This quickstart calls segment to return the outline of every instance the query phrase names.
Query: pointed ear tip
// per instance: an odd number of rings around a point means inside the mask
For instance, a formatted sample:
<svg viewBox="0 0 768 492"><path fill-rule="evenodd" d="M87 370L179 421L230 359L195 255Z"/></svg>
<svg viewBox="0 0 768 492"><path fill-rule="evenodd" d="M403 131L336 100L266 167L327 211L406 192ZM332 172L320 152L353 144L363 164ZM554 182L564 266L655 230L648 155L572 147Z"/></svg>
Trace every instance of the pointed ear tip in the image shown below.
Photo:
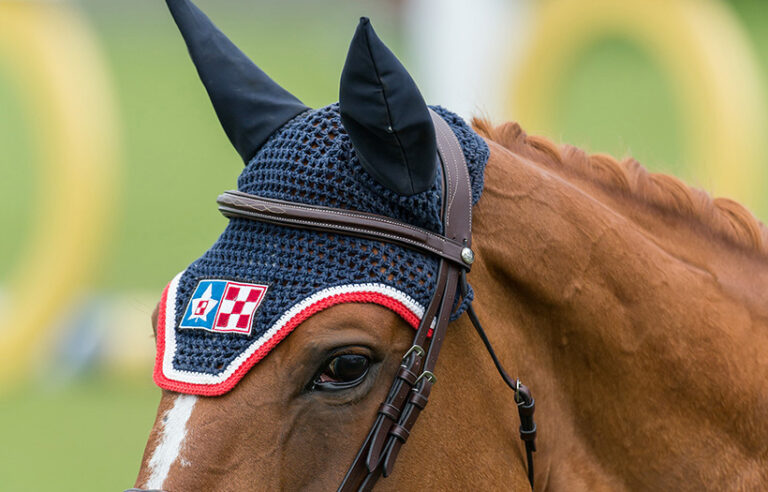
<svg viewBox="0 0 768 492"><path fill-rule="evenodd" d="M379 39L368 17L361 17L359 22L356 28L353 39L359 41L363 40L369 44L371 39Z"/></svg>
<svg viewBox="0 0 768 492"><path fill-rule="evenodd" d="M369 18L367 17L361 17L358 25L356 31L359 33L374 33L375 35L375 30L374 30Z"/></svg>

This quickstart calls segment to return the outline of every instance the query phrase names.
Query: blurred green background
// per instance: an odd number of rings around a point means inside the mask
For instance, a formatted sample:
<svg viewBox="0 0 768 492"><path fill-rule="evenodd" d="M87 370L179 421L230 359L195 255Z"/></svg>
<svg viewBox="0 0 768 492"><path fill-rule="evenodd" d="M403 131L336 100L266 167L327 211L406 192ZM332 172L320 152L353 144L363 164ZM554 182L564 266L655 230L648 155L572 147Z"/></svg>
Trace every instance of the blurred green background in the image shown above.
<svg viewBox="0 0 768 492"><path fill-rule="evenodd" d="M92 27L114 88L122 143L114 224L104 254L88 284L52 332L53 345L40 357L28 381L0 394L0 490L17 491L58 490L120 490L133 484L161 392L151 383L152 346L149 316L165 284L211 245L225 225L215 206L216 195L235 186L241 164L220 127L163 2L143 0L123 2L89 0L72 4ZM686 162L681 143L682 116L673 111L675 96L665 75L649 55L625 39L607 38L587 48L569 70L557 97L561 110L549 138L620 156L633 155L648 167L690 178L695 163ZM199 0L199 5L270 75L312 107L336 101L339 75L358 16L371 16L380 35L407 64L414 58L403 26L404 2L223 1ZM28 204L43 168L34 147L28 110L17 97L20 90L9 66L0 60L0 217L4 232L0 239L0 279L6 279L27 244L32 212ZM764 72L768 64L768 9L763 1L730 1ZM118 328L131 331L126 340L143 342L135 359L120 364L111 360L122 348L110 337ZM768 201L755 212L768 217ZM501 59L499 74L507 68Z"/></svg>

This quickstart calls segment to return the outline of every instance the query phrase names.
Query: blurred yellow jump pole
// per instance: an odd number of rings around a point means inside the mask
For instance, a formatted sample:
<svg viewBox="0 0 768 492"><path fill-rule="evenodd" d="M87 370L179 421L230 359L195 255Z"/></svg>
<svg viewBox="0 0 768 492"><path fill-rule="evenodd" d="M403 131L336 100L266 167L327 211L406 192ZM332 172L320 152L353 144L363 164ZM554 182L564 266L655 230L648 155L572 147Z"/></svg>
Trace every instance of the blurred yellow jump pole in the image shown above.
<svg viewBox="0 0 768 492"><path fill-rule="evenodd" d="M618 37L631 40L647 51L660 65L673 84L683 118L687 164L700 170L701 184L716 194L738 198L754 209L768 207L764 191L767 173L763 165L766 154L765 138L768 129L764 112L766 108L757 61L743 28L727 4L716 0L549 0L538 3L537 21L524 61L516 70L515 91L507 105L509 112L532 132L552 132L555 127L558 89L572 63L592 44L607 37Z"/></svg>
<svg viewBox="0 0 768 492"><path fill-rule="evenodd" d="M5 286L8 290L7 306L0 329L0 394L24 381L46 341L46 333L72 300L82 293L87 281L99 262L110 225L115 219L116 172L118 159L117 125L111 87L95 38L76 8L64 2L4 0L0 4L0 62L18 83L24 107L31 113L33 137L41 167L35 193L16 206L30 215L33 224L25 245ZM12 166L16 163L4 161L2 166Z"/></svg>

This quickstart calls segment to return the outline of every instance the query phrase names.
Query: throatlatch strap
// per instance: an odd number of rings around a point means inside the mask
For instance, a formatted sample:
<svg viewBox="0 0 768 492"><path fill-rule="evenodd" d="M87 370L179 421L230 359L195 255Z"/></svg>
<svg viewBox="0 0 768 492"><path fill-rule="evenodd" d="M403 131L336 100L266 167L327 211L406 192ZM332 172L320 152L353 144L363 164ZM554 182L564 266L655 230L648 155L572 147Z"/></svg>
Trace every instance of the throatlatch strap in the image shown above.
<svg viewBox="0 0 768 492"><path fill-rule="evenodd" d="M534 421L535 401L531 394L530 390L517 379L513 380L508 374L499 360L475 312L471 302L467 309L467 314L491 357L497 370L504 381L515 393L515 399L521 424L519 429L520 437L524 442L528 467L528 479L532 489L534 488L534 469L533 454L536 450L535 441L537 433L537 427ZM462 272L460 282L462 296L466 297L468 290L465 272Z"/></svg>

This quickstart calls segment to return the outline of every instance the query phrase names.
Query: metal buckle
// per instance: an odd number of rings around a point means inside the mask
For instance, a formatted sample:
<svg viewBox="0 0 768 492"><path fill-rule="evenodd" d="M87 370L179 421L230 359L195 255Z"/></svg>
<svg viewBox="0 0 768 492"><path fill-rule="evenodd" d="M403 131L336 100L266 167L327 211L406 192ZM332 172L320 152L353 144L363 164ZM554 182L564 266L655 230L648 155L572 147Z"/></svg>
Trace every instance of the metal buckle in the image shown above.
<svg viewBox="0 0 768 492"><path fill-rule="evenodd" d="M436 376L430 371L424 371L421 375L420 374L414 383L414 386L413 391L415 391L418 389L416 387L418 384L422 379L426 379L432 383L432 384L436 384L437 380Z"/></svg>
<svg viewBox="0 0 768 492"><path fill-rule="evenodd" d="M419 357L423 357L425 355L425 351L421 346L417 345L413 345L404 355L402 359L404 362L412 353L416 353Z"/></svg>

